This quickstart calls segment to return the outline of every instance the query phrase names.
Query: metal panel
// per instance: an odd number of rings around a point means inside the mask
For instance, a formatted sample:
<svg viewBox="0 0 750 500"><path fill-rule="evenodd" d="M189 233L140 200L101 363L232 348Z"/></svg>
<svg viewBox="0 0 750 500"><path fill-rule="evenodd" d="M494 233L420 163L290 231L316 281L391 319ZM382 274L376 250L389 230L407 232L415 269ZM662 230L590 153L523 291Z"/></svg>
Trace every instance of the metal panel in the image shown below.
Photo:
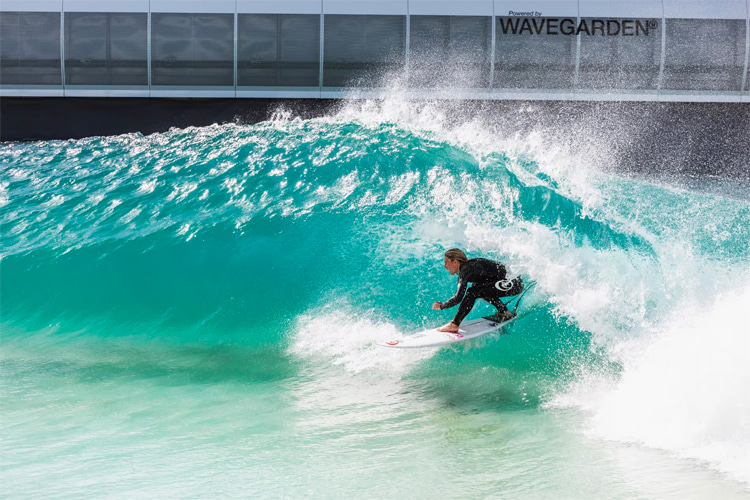
<svg viewBox="0 0 750 500"><path fill-rule="evenodd" d="M578 0L495 0L494 5L496 20L495 56L492 87L506 89L530 88L543 89L572 89L576 73L577 49L576 35L560 35L559 23L566 18L566 23L576 23L578 15ZM558 29L549 30L548 20L557 21Z"/></svg>
<svg viewBox="0 0 750 500"><path fill-rule="evenodd" d="M319 49L320 66L319 67L319 88L322 88L323 84L324 57L324 47L325 39L324 41L325 33L325 16L321 14L320 19L320 35L321 39Z"/></svg>
<svg viewBox="0 0 750 500"><path fill-rule="evenodd" d="M523 16L527 15L539 17L578 17L578 0L495 0L494 7L495 16Z"/></svg>
<svg viewBox="0 0 750 500"><path fill-rule="evenodd" d="M131 85L148 86L147 65L147 13L91 13L65 12L65 76L66 85Z"/></svg>
<svg viewBox="0 0 750 500"><path fill-rule="evenodd" d="M65 78L65 45L64 41L65 23L65 17L61 12L60 19L60 30L59 28L60 36L60 51L61 73L61 78L62 86L64 87L66 83Z"/></svg>
<svg viewBox="0 0 750 500"><path fill-rule="evenodd" d="M330 14L367 15L406 15L408 11L408 4L407 0L322 0L323 4L323 14Z"/></svg>
<svg viewBox="0 0 750 500"><path fill-rule="evenodd" d="M204 0L150 0L150 10L154 13L234 13L236 7L235 0L212 0L208 2Z"/></svg>
<svg viewBox="0 0 750 500"><path fill-rule="evenodd" d="M405 67L405 34L406 16L325 15L325 20L323 85L327 87L357 86L370 87L383 85L382 78L389 74L403 71Z"/></svg>
<svg viewBox="0 0 750 500"><path fill-rule="evenodd" d="M183 88L173 87L153 87L150 92L150 97L177 98L233 98L237 95L232 87L225 89L215 87L211 88L203 88L199 87L193 88L187 87Z"/></svg>
<svg viewBox="0 0 750 500"><path fill-rule="evenodd" d="M68 84L78 84L103 85L107 84L108 71L107 71L109 23L108 15L104 13L65 13L65 79Z"/></svg>
<svg viewBox="0 0 750 500"><path fill-rule="evenodd" d="M104 2L100 0L64 0L64 12L142 12L144 13L149 11L149 0L126 0L108 1Z"/></svg>
<svg viewBox="0 0 750 500"><path fill-rule="evenodd" d="M105 88L101 87L95 87L77 86L71 87L69 86L65 88L64 95L67 97L150 97L150 93L147 87L140 88L127 88L109 87Z"/></svg>
<svg viewBox="0 0 750 500"><path fill-rule="evenodd" d="M663 0L664 12L664 18L697 19L747 19L747 3L743 0L695 0L691 1L679 0Z"/></svg>
<svg viewBox="0 0 750 500"><path fill-rule="evenodd" d="M410 44L411 16L407 14L406 19L405 46L406 50L405 55L405 73L407 84L409 80L410 62Z"/></svg>
<svg viewBox="0 0 750 500"><path fill-rule="evenodd" d="M0 86L0 97L64 97L64 92L63 88L59 86L55 87L46 86L42 87L36 86L24 86L23 85L8 87Z"/></svg>
<svg viewBox="0 0 750 500"><path fill-rule="evenodd" d="M411 15L410 20L410 85L418 87L489 87L491 44L491 16L425 16Z"/></svg>
<svg viewBox="0 0 750 500"><path fill-rule="evenodd" d="M233 87L234 77L234 14L189 14L153 13L151 17L152 21L152 85L181 86L226 86Z"/></svg>
<svg viewBox="0 0 750 500"><path fill-rule="evenodd" d="M627 1L597 0L579 0L579 13L581 17L600 18L624 18L631 19L635 18L646 19L658 19L662 18L663 12L662 0L631 0Z"/></svg>
<svg viewBox="0 0 750 500"><path fill-rule="evenodd" d="M236 90L238 79L238 15L236 12L233 16L233 85Z"/></svg>
<svg viewBox="0 0 750 500"><path fill-rule="evenodd" d="M673 90L740 91L746 55L747 28L745 20L729 19L666 19L665 58L664 79L662 85L662 89Z"/></svg>
<svg viewBox="0 0 750 500"><path fill-rule="evenodd" d="M367 89L361 88L354 91L352 89L330 88L322 88L320 94L321 98L326 99L344 99L348 98L361 99L382 99L388 96L386 91L382 89Z"/></svg>
<svg viewBox="0 0 750 500"><path fill-rule="evenodd" d="M3 12L0 16L0 83L5 86L14 85L62 85L61 58L61 16L59 12Z"/></svg>
<svg viewBox="0 0 750 500"><path fill-rule="evenodd" d="M238 70L238 86L273 86L282 85L279 81L280 38L279 29L279 16L274 14L243 14L238 16L238 58L237 62Z"/></svg>
<svg viewBox="0 0 750 500"><path fill-rule="evenodd" d="M577 21L575 17L554 18L540 17L515 17L501 16L496 18L496 52L493 87L509 89L519 88L536 89L573 89L576 71L577 51L577 37L575 33Z"/></svg>
<svg viewBox="0 0 750 500"><path fill-rule="evenodd" d="M493 0L464 0L460 1L450 0L409 0L409 15L431 15L435 16L440 15L465 16L493 16Z"/></svg>
<svg viewBox="0 0 750 500"><path fill-rule="evenodd" d="M62 0L3 0L0 3L0 12L62 12Z"/></svg>
<svg viewBox="0 0 750 500"><path fill-rule="evenodd" d="M320 89L316 87L314 90L308 90L296 88L266 88L251 88L238 89L235 95L239 98L321 98Z"/></svg>
<svg viewBox="0 0 750 500"><path fill-rule="evenodd" d="M578 87L582 89L633 90L657 90L658 85L662 48L662 35L661 20L647 19L623 19L581 18L598 29L589 35L581 33L579 37L581 45Z"/></svg>
<svg viewBox="0 0 750 500"><path fill-rule="evenodd" d="M730 103L741 102L742 100L739 92L702 92L670 91L666 91L658 94L658 102L723 102Z"/></svg>
<svg viewBox="0 0 750 500"><path fill-rule="evenodd" d="M148 85L150 90L152 84L152 16L150 12L147 15L147 67Z"/></svg>
<svg viewBox="0 0 750 500"><path fill-rule="evenodd" d="M661 52L660 67L658 79L657 84L657 88L661 91L664 79L663 77L664 73L665 60L666 48L666 24L662 18L661 27Z"/></svg>
<svg viewBox="0 0 750 500"><path fill-rule="evenodd" d="M592 91L584 90L576 93L572 99L578 101L626 101L630 102L634 101L645 102L653 102L658 100L658 94L655 92L633 92L623 91L619 92L601 91Z"/></svg>
<svg viewBox="0 0 750 500"><path fill-rule="evenodd" d="M491 37L490 70L490 86L491 88L494 81L495 70L496 52L496 41L497 43L496 29L497 23L495 22L494 11L494 1L493 4L493 13L491 27Z"/></svg>
<svg viewBox="0 0 750 500"><path fill-rule="evenodd" d="M321 0L237 0L237 9L238 13L275 14L322 14L322 4Z"/></svg>
<svg viewBox="0 0 750 500"><path fill-rule="evenodd" d="M240 14L238 21L238 85L269 87L277 86L292 87L317 87L319 83L319 42L320 15L308 15Z"/></svg>

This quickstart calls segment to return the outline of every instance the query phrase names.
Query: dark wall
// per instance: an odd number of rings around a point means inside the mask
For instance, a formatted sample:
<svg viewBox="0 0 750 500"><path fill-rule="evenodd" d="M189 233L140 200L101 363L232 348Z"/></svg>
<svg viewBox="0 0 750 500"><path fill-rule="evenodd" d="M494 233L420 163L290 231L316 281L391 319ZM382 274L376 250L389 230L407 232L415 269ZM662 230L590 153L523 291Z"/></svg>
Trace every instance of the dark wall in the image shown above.
<svg viewBox="0 0 750 500"><path fill-rule="evenodd" d="M304 116L323 114L333 101L326 100L262 99L170 99L136 98L26 98L5 97L0 100L0 141L75 139L92 136L116 135L138 131L145 135L165 131L172 127L202 126L229 122L254 123L267 119L280 105L284 105Z"/></svg>
<svg viewBox="0 0 750 500"><path fill-rule="evenodd" d="M450 125L479 119L496 137L514 137L534 133L550 146L566 148L575 154L588 155L586 163L599 162L601 167L627 172L712 174L750 179L750 104L718 103L583 102L561 101L415 101L408 104L418 113L421 106L438 106L447 116ZM303 99L173 99L135 98L0 98L0 139L4 141L65 139L139 132L146 134L165 131L172 127L204 126L216 123L254 123L268 119L281 107L304 119L333 113L342 106L358 106L358 101Z"/></svg>

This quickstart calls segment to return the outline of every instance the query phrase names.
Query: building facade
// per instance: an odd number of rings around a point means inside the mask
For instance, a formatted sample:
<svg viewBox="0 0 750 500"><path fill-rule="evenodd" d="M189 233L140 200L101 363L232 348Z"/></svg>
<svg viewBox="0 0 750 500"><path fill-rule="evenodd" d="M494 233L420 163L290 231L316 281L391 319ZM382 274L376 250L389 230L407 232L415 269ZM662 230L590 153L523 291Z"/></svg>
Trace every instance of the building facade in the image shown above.
<svg viewBox="0 0 750 500"><path fill-rule="evenodd" d="M583 0L180 0L3 0L0 4L0 96L103 97L291 98L377 97L397 87L408 96L435 98L750 102L749 56L750 52L750 0L649 0L623 1Z"/></svg>

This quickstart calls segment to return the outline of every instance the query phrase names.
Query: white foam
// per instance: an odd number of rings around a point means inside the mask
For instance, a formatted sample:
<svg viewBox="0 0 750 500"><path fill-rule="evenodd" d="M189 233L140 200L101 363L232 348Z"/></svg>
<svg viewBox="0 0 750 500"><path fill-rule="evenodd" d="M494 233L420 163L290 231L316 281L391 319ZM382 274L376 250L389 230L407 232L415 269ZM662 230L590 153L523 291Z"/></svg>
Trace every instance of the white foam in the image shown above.
<svg viewBox="0 0 750 500"><path fill-rule="evenodd" d="M626 363L621 379L614 388L605 391L588 403L592 412L592 433L606 439L641 443L647 446L670 450L683 456L705 460L735 478L750 483L750 330L747 317L747 307L750 302L750 286L737 293L720 296L712 307L685 310L645 347L642 353Z"/></svg>
<svg viewBox="0 0 750 500"><path fill-rule="evenodd" d="M0 207L1 207L9 203L8 187L10 183L8 182L0 182Z"/></svg>
<svg viewBox="0 0 750 500"><path fill-rule="evenodd" d="M136 192L138 194L148 194L152 193L155 189L157 184L157 178L153 178L146 181L142 181L139 186Z"/></svg>
<svg viewBox="0 0 750 500"><path fill-rule="evenodd" d="M376 344L402 335L393 324L385 321L376 320L343 304L338 303L335 307L329 307L300 317L294 329L289 350L296 356L316 359L323 362L341 366L350 373L370 372L398 377L406 373L417 363L432 356L437 351L432 349L413 350L409 351L389 349Z"/></svg>

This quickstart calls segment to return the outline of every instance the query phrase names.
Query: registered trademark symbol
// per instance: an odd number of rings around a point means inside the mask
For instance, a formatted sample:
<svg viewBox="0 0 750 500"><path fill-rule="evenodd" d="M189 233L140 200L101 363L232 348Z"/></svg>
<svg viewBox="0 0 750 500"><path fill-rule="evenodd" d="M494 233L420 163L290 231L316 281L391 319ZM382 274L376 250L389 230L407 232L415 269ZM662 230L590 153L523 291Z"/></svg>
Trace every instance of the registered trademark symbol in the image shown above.
<svg viewBox="0 0 750 500"><path fill-rule="evenodd" d="M649 22L649 26L651 29L655 29L657 28L659 24L657 20L650 20Z"/></svg>

